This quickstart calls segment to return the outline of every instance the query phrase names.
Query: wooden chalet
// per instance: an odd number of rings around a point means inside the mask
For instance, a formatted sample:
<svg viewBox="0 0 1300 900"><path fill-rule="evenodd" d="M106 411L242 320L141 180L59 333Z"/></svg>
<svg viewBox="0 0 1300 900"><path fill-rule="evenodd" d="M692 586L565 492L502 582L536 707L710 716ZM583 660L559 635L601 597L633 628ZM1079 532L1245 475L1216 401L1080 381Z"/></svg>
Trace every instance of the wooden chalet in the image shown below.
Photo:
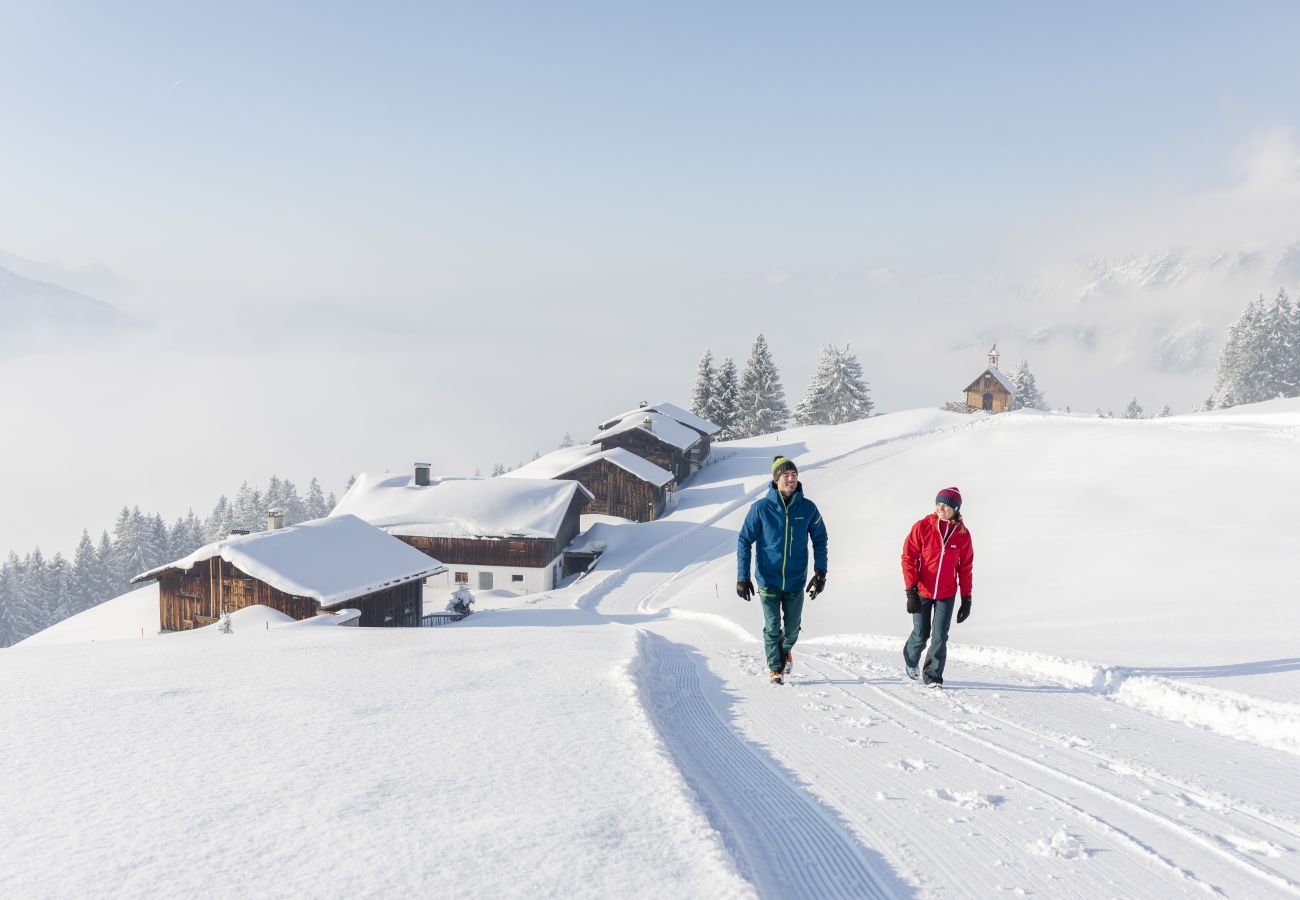
<svg viewBox="0 0 1300 900"><path fill-rule="evenodd" d="M670 472L679 485L703 464L704 457L699 450L706 440L699 432L663 414L645 409L639 409L606 423L590 441L602 451L621 448Z"/></svg>
<svg viewBox="0 0 1300 900"><path fill-rule="evenodd" d="M1014 390L1009 379L997 367L999 355L995 344L988 353L989 367L965 389L966 402L971 408L996 413L1008 411L1011 407Z"/></svg>
<svg viewBox="0 0 1300 900"><path fill-rule="evenodd" d="M161 631L184 631L212 624L223 614L255 605L267 606L299 620L348 608L360 610L359 626L420 626L423 579L444 571L444 566L352 516L340 516L252 534L235 535L203 547L184 558L136 576L131 583L158 579Z"/></svg>
<svg viewBox="0 0 1300 900"><path fill-rule="evenodd" d="M353 514L441 562L447 570L427 581L428 587L447 587L461 581L478 590L505 589L524 595L551 589L564 574L563 548L580 533L580 514L593 499L592 493L576 481L464 477L432 478L418 468L415 476L361 473L330 516Z"/></svg>
<svg viewBox="0 0 1300 900"><path fill-rule="evenodd" d="M655 520L662 514L676 487L676 480L670 472L619 447L603 451L594 445L582 445L554 451L502 477L545 478L579 481L593 496L593 501L584 508L583 513L616 516L640 522Z"/></svg>
<svg viewBox="0 0 1300 900"><path fill-rule="evenodd" d="M650 412L662 415L696 432L701 440L689 452L688 457L692 473L703 466L711 453L711 440L722 430L720 426L672 403L647 404L643 402L637 409L628 411L603 422L597 427L602 431L612 427L638 412Z"/></svg>

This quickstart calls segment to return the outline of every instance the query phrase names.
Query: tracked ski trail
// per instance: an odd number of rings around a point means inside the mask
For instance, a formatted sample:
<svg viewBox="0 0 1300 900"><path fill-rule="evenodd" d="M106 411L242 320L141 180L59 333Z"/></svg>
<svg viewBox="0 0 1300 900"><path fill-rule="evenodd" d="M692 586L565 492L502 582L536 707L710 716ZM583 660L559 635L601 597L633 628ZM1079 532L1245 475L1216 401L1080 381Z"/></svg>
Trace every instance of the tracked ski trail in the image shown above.
<svg viewBox="0 0 1300 900"><path fill-rule="evenodd" d="M765 752L742 738L729 723L722 690L707 690L702 682L711 678L705 664L691 658L693 651L646 630L642 631L640 676L643 703L687 780L736 858L738 870L766 897L869 898L899 896L900 890L877 854L857 842L850 831L835 821L834 813L822 806Z"/></svg>

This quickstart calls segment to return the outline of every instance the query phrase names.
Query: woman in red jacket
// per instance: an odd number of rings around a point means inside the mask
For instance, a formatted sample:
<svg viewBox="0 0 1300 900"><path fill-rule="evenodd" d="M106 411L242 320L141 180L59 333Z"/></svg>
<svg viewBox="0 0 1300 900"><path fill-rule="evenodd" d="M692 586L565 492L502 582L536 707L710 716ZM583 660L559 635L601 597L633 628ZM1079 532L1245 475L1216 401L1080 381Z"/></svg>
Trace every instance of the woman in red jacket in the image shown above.
<svg viewBox="0 0 1300 900"><path fill-rule="evenodd" d="M903 650L906 675L914 680L922 676L926 687L942 686L948 634L956 598L960 591L961 603L956 616L958 624L967 620L971 608L973 552L971 537L960 515L961 495L956 486L940 490L935 499L935 512L915 523L905 541L901 559L908 613L912 614L913 628ZM929 646L922 666L919 660L928 640Z"/></svg>

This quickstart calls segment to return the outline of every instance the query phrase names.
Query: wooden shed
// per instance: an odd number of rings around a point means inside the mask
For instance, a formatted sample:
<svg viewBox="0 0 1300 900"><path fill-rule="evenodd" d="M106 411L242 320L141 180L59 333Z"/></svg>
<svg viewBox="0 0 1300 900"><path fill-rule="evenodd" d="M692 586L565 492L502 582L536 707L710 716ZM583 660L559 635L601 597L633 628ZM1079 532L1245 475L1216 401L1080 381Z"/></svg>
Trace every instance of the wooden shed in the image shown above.
<svg viewBox="0 0 1300 900"><path fill-rule="evenodd" d="M589 514L611 515L641 522L654 520L662 514L677 485L672 473L619 447L603 451L596 445L581 445L555 451L501 477L543 478L579 481L593 496L593 500L582 512Z"/></svg>
<svg viewBox="0 0 1300 900"><path fill-rule="evenodd" d="M974 409L997 413L1008 411L1011 407L1014 390L1009 379L997 367L999 355L995 344L988 353L989 367L965 389L966 404Z"/></svg>
<svg viewBox="0 0 1300 900"><path fill-rule="evenodd" d="M594 496L577 481L464 477L438 477L361 473L330 516L353 514L444 564L445 570L428 581L429 587L448 587L463 581L476 590L506 589L522 595L549 590L563 576L563 549L580 531L580 514Z"/></svg>
<svg viewBox="0 0 1300 900"><path fill-rule="evenodd" d="M644 409L639 409L618 419L610 420L592 437L591 442L603 451L621 448L670 472L679 485L703 464L700 449L706 439L699 432L680 423L668 416Z"/></svg>
<svg viewBox="0 0 1300 900"><path fill-rule="evenodd" d="M359 609L361 626L419 626L422 612L422 579L444 571L444 566L354 517L345 516L247 535L236 535L207 545L184 558L136 576L131 583L158 579L161 631L187 631L217 622L221 615L254 605L264 605L299 620L345 608Z"/></svg>

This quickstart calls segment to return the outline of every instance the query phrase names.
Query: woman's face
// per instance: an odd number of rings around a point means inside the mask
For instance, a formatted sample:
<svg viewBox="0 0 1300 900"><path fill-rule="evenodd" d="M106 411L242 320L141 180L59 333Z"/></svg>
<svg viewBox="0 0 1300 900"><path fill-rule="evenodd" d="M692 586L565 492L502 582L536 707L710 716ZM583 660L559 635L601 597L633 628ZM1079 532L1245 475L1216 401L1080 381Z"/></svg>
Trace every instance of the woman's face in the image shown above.
<svg viewBox="0 0 1300 900"><path fill-rule="evenodd" d="M943 503L936 503L935 508L935 513L941 520L950 521L955 518L956 512L954 508Z"/></svg>

